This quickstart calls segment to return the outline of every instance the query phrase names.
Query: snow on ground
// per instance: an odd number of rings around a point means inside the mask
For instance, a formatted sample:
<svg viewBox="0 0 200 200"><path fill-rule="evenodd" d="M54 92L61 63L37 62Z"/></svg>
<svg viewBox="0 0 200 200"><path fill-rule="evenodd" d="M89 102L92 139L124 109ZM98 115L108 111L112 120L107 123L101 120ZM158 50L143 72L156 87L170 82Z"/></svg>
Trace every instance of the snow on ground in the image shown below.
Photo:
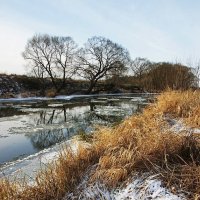
<svg viewBox="0 0 200 200"><path fill-rule="evenodd" d="M60 143L51 148L46 149L22 159L16 160L18 161L11 162L4 166L0 168L0 178L8 178L11 180L16 180L23 181L25 177L26 179L31 184L33 184L34 177L36 176L38 171L47 167L49 163L55 161L59 158L60 152L63 148L67 147L71 149L72 152L76 154L76 152L80 143L80 141L71 139L65 142Z"/></svg>
<svg viewBox="0 0 200 200"><path fill-rule="evenodd" d="M21 97L20 93L18 96L18 98L0 98L0 103L5 102L17 102L26 101L24 102L31 101L38 101L58 100L64 100L79 99L83 98L100 97L110 97L114 96L114 97L118 96L119 98L122 97L123 97L124 93L119 93L115 94L110 93L112 94L101 94L83 95L59 95L55 97L51 98L52 97ZM145 99L140 97L141 95L145 97L156 95L159 93L126 93L125 95L127 96L132 95L134 99L142 101L146 101ZM0 95L2 91L0 89Z"/></svg>
<svg viewBox="0 0 200 200"><path fill-rule="evenodd" d="M132 180L132 182L128 184L125 188L114 191L114 199L119 200L126 200L124 199L137 200L151 199L160 200L179 200L186 199L183 195L177 196L179 195L172 194L169 190L162 186L162 185L161 181L152 176L149 177L144 179L145 178L139 177L137 178Z"/></svg>
<svg viewBox="0 0 200 200"><path fill-rule="evenodd" d="M62 199L64 200L69 200L69 199L73 200L77 199L84 200L92 199L101 200L147 200L151 199L158 200L185 200L186 198L181 193L179 196L172 193L162 185L161 181L154 176L148 174L144 174L141 176L137 175L133 176L131 180L123 187L115 188L117 189L110 190L104 185L97 182L93 184L88 183L88 177L85 179L83 181L77 188L77 192L68 194Z"/></svg>
<svg viewBox="0 0 200 200"><path fill-rule="evenodd" d="M185 125L182 119L173 119L166 117L165 119L168 123L170 127L170 129L169 130L175 133L180 133L185 131L186 132L189 134L194 134L192 133L199 134L200 134L200 129L196 128L192 128Z"/></svg>
<svg viewBox="0 0 200 200"><path fill-rule="evenodd" d="M170 128L169 130L176 133L181 133L179 132L185 131L192 130L190 129L184 125L183 120L179 119L180 120L176 119L166 118L165 119L168 123L170 127Z"/></svg>

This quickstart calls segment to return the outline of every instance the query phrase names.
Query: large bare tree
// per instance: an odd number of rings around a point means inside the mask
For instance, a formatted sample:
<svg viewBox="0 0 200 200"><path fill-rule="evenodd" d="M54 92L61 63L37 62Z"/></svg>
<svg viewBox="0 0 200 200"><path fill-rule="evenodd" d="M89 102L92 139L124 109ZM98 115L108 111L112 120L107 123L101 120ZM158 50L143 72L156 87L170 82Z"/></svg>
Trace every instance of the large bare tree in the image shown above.
<svg viewBox="0 0 200 200"><path fill-rule="evenodd" d="M129 62L130 61L129 52L124 48L118 44L113 42L110 40L106 38L102 37L98 37L94 36L96 37L89 38L87 42L84 46L84 48L79 49L77 60L78 72L80 76L88 80L90 84L89 85L89 89L88 87L87 93L91 93L100 79L107 78L117 73L121 73L125 71L126 70L126 66Z"/></svg>
<svg viewBox="0 0 200 200"><path fill-rule="evenodd" d="M51 79L53 85L58 93L64 86L67 78L70 78L74 73L74 59L76 55L77 50L77 46L71 37L64 37L50 36L45 34L43 35L36 35L31 38L27 43L25 50L22 54L25 60L28 60L29 67L31 72L37 77L41 78L48 77Z"/></svg>

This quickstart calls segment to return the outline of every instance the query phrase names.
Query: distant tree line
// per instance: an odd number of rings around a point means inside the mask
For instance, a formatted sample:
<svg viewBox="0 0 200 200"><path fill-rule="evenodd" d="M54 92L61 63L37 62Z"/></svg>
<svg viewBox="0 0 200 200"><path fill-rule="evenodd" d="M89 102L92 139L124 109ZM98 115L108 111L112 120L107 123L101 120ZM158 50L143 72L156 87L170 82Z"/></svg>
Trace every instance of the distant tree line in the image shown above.
<svg viewBox="0 0 200 200"><path fill-rule="evenodd" d="M143 58L138 58L132 60L127 49L109 39L102 37L96 37L96 36L89 38L83 47L79 48L75 41L70 37L64 37L52 36L45 34L41 35L35 35L30 39L29 39L22 55L27 62L28 70L31 75L37 77L43 86L45 86L44 81L48 78L51 82L57 94L58 93L65 88L66 81L73 78L87 80L88 86L86 93L92 93L100 80L114 80L114 84L119 84L125 81L143 88L148 91L160 91L167 88L178 89L187 89L193 87L197 87L199 82L199 68L193 69L190 67L177 63L174 64L165 62L157 63L151 62L147 59Z"/></svg>
<svg viewBox="0 0 200 200"><path fill-rule="evenodd" d="M137 58L132 62L131 67L132 71L134 74L134 80L136 83L144 88L149 91L161 91L166 89L167 88L176 89L181 89L186 90L184 89L194 88L198 87L199 77L198 73L197 68L195 70L192 68L184 65L180 63L175 63L163 62L155 63L143 58Z"/></svg>

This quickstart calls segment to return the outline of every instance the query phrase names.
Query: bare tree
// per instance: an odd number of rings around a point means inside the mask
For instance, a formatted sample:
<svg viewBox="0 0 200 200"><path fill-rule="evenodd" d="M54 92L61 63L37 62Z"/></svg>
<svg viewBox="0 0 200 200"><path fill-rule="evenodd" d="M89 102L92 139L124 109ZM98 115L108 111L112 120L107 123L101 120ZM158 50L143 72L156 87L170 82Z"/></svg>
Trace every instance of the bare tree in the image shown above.
<svg viewBox="0 0 200 200"><path fill-rule="evenodd" d="M91 93L94 88L96 84L100 79L107 78L117 73L123 72L126 70L126 66L129 62L130 61L129 52L121 46L119 44L115 43L108 39L103 37L98 37L94 36L96 37L89 38L87 42L84 46L84 47L79 50L77 61L78 67L78 71L80 76L88 80L90 84L87 93Z"/></svg>
<svg viewBox="0 0 200 200"><path fill-rule="evenodd" d="M145 74L150 70L151 62L145 58L142 58L138 57L133 61L131 63L131 69L136 77L139 78L139 81L141 84L142 76Z"/></svg>
<svg viewBox="0 0 200 200"><path fill-rule="evenodd" d="M193 87L196 81L196 78L190 67L188 67L179 63L174 64L172 63L162 62L160 63L154 63L154 64L151 68L151 69L147 74L145 78L145 82L146 89L155 91L161 91L167 89L165 88L177 89L175 90L180 89L185 90L190 88Z"/></svg>
<svg viewBox="0 0 200 200"><path fill-rule="evenodd" d="M27 43L25 50L22 55L23 55L24 59L29 61L30 71L32 71L36 77L42 78L46 77L50 78L53 85L58 93L64 86L67 78L69 78L73 75L74 71L74 60L77 50L77 46L71 37L63 37L51 36L44 34L46 35L36 35L31 38Z"/></svg>

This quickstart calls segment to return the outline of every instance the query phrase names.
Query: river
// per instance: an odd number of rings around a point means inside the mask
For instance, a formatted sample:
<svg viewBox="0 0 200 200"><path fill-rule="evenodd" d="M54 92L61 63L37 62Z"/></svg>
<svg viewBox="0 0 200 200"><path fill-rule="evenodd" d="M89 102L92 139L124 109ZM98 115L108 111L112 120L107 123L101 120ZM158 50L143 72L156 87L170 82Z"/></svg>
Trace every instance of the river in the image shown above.
<svg viewBox="0 0 200 200"><path fill-rule="evenodd" d="M97 125L100 126L110 126L118 123L127 117L139 112L142 108L148 104L149 98L153 98L151 94L128 94L124 95L92 95L88 96L84 95L70 96L60 96L53 98L27 98L5 99L0 99L0 177L4 177L20 175L21 178L25 174L31 179L43 163L46 164L57 156L61 145L70 143L72 137L79 134L91 134Z"/></svg>

